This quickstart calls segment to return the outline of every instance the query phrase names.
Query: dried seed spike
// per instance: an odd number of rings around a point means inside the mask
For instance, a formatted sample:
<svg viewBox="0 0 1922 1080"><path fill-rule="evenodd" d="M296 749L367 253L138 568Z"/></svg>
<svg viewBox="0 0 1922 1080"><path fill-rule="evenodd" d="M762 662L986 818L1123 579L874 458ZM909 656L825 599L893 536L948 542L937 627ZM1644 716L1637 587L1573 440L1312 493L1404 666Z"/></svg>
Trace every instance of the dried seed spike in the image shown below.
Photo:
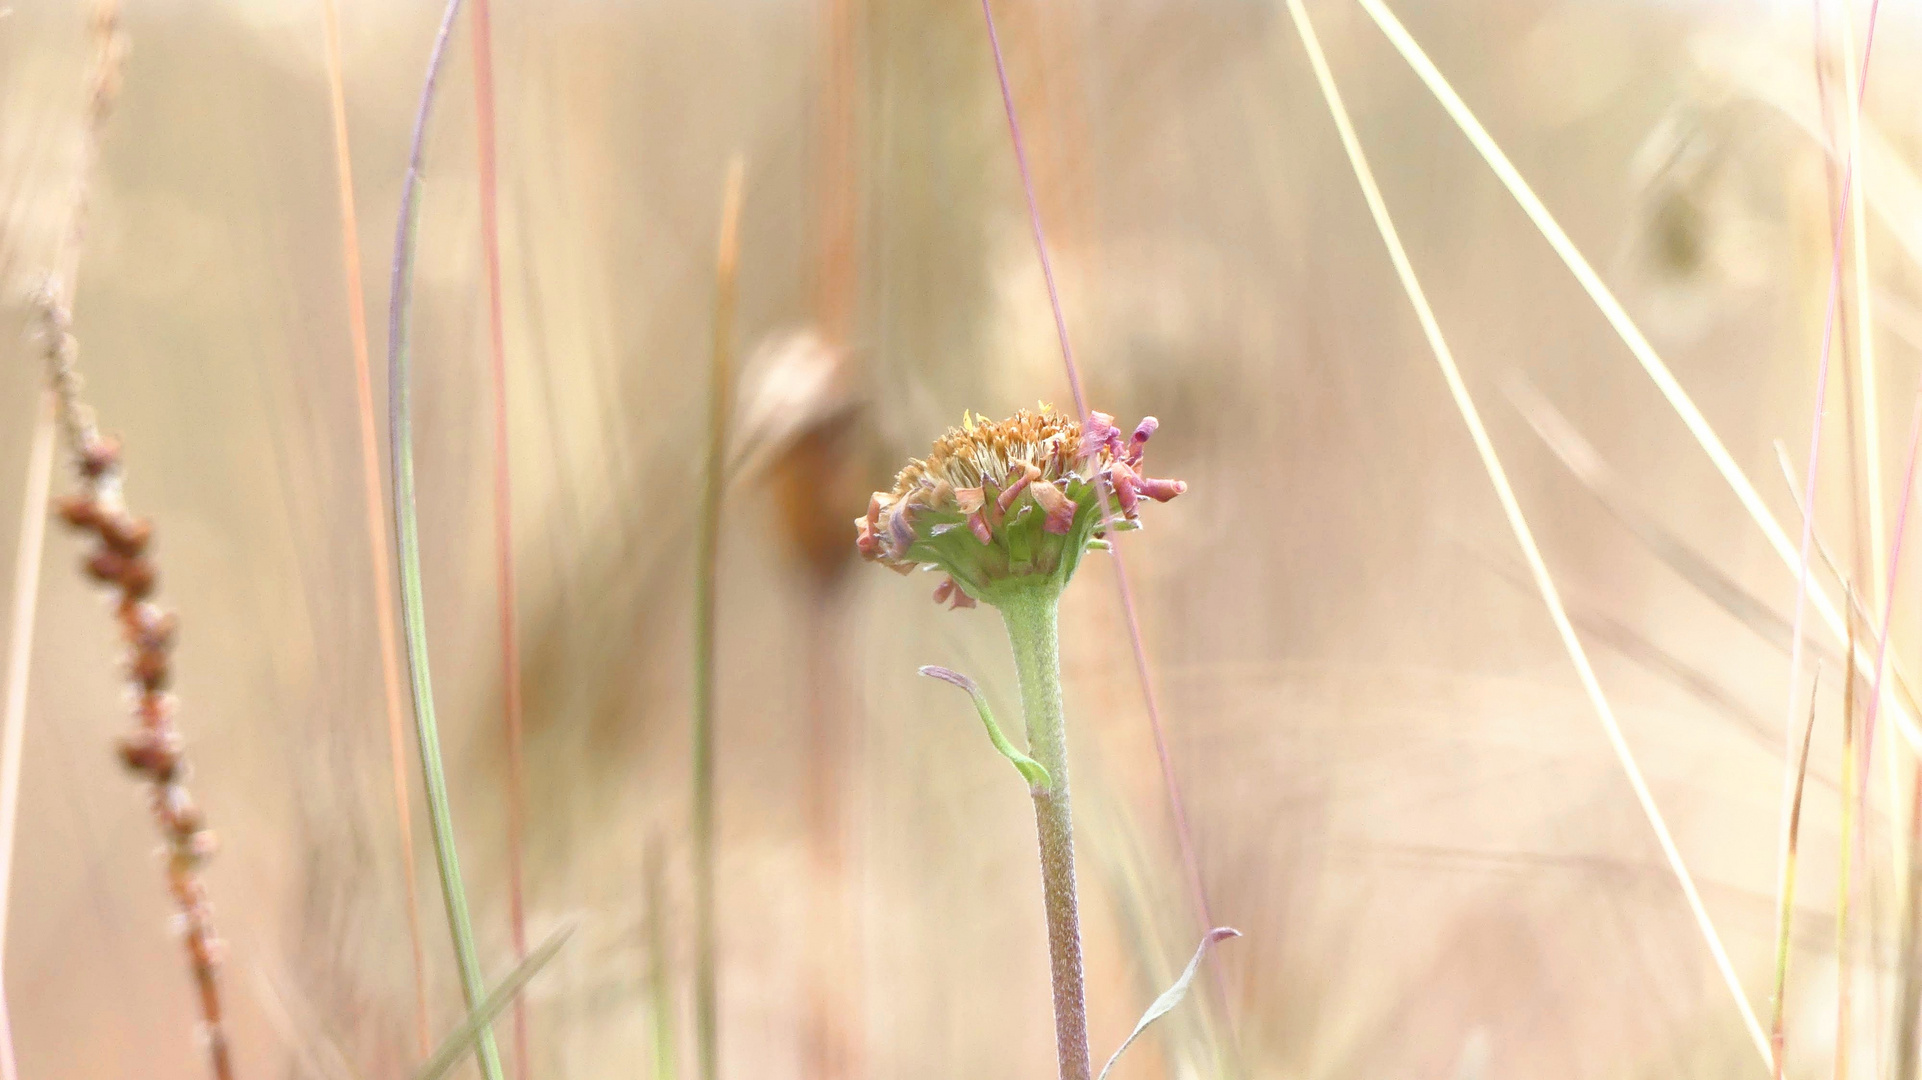
<svg viewBox="0 0 1922 1080"><path fill-rule="evenodd" d="M151 693L164 689L169 681L169 669L166 654L150 650L141 650L135 653L129 666L129 677L146 692Z"/></svg>
<svg viewBox="0 0 1922 1080"><path fill-rule="evenodd" d="M127 571L129 560L124 556L109 550L99 550L90 555L84 563L85 571L97 581L103 584L118 584Z"/></svg>
<svg viewBox="0 0 1922 1080"><path fill-rule="evenodd" d="M151 595L157 585L157 571L151 562L143 558L124 559L124 569L119 579L119 583L125 597L141 601Z"/></svg>
<svg viewBox="0 0 1922 1080"><path fill-rule="evenodd" d="M81 448L79 461L80 469L88 479L97 480L119 466L121 454L121 442L116 436L99 436Z"/></svg>
<svg viewBox="0 0 1922 1080"><path fill-rule="evenodd" d="M79 494L60 498L56 503L56 509L60 518L69 526L78 529L92 529L99 519L99 506L89 494Z"/></svg>
<svg viewBox="0 0 1922 1080"><path fill-rule="evenodd" d="M96 525L102 540L116 551L129 556L139 556L152 539L153 527L150 519L138 518L124 512L116 514L98 515Z"/></svg>

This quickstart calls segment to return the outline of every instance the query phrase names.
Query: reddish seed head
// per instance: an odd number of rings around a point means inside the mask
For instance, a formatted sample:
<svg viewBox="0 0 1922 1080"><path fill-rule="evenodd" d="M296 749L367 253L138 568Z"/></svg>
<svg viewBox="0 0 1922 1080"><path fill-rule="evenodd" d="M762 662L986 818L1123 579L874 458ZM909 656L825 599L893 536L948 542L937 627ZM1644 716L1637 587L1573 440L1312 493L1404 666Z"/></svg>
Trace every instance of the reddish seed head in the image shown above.
<svg viewBox="0 0 1922 1080"><path fill-rule="evenodd" d="M142 601L127 601L121 605L120 617L130 643L137 648L156 651L171 648L178 626L177 616L150 602Z"/></svg>
<svg viewBox="0 0 1922 1080"><path fill-rule="evenodd" d="M83 473L91 479L98 479L119 465L121 450L121 442L115 436L103 436L81 448L79 465Z"/></svg>
<svg viewBox="0 0 1922 1080"><path fill-rule="evenodd" d="M64 496L56 502L57 514L71 527L85 529L93 528L98 519L99 508L97 503L87 495Z"/></svg>
<svg viewBox="0 0 1922 1080"><path fill-rule="evenodd" d="M125 569L118 581L126 597L138 600L144 599L151 595L157 583L157 571L151 562L143 558L126 559Z"/></svg>
<svg viewBox="0 0 1922 1080"><path fill-rule="evenodd" d="M151 539L153 532L152 521L123 514L100 517L97 526L102 540L111 547L125 555L136 556L142 553Z"/></svg>
<svg viewBox="0 0 1922 1080"><path fill-rule="evenodd" d="M164 782L171 780L178 769L181 749L177 738L166 737L152 731L139 731L118 739L117 747L122 763L131 770L145 774L157 781Z"/></svg>
<svg viewBox="0 0 1922 1080"><path fill-rule="evenodd" d="M104 584L118 584L126 572L129 562L126 557L110 550L101 550L95 552L87 558L84 564L86 572L96 580Z"/></svg>
<svg viewBox="0 0 1922 1080"><path fill-rule="evenodd" d="M176 702L172 695L164 693L148 693L140 696L136 708L136 714L144 729L148 731L170 731Z"/></svg>
<svg viewBox="0 0 1922 1080"><path fill-rule="evenodd" d="M129 677L145 691L150 693L165 689L169 680L169 667L167 655L160 650L142 650L136 652L129 666Z"/></svg>

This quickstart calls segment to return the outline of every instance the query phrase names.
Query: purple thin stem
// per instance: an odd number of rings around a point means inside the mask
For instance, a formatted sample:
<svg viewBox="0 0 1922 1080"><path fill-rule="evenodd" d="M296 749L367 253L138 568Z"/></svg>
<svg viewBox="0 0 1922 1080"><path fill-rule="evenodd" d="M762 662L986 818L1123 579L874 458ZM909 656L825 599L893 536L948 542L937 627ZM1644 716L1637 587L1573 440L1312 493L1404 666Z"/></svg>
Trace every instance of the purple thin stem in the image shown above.
<svg viewBox="0 0 1922 1080"><path fill-rule="evenodd" d="M1125 566L1118 548L1112 549L1117 585L1128 629L1131 648L1161 772L1196 913L1204 929L1214 925L1159 713L1158 704ZM1060 298L1005 64L989 0L982 0L983 14L1039 261L1046 286L1067 377L1079 418L1085 427L1090 417ZM1112 509L1105 486L1101 492L1104 524L1112 526ZM1218 984L1221 978L1218 966L1214 970Z"/></svg>

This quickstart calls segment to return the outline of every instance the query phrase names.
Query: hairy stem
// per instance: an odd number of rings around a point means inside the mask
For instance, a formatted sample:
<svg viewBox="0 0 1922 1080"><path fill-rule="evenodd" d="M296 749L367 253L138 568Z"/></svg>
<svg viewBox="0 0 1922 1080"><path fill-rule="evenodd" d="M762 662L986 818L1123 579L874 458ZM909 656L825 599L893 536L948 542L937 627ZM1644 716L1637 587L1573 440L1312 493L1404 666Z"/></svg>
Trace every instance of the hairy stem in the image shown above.
<svg viewBox="0 0 1922 1080"><path fill-rule="evenodd" d="M1091 1069L1088 1043L1073 852L1071 801L1065 725L1060 684L1057 630L1058 591L1050 585L999 600L1018 670L1030 753L1049 773L1052 783L1034 793L1050 954L1060 1080L1089 1080Z"/></svg>

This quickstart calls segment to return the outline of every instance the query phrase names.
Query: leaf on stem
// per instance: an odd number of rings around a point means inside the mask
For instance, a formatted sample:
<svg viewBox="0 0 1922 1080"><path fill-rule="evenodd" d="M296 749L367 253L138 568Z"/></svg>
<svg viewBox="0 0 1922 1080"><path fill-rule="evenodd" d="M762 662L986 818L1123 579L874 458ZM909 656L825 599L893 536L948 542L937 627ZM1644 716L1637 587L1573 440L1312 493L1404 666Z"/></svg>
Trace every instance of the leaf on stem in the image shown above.
<svg viewBox="0 0 1922 1080"><path fill-rule="evenodd" d="M414 1076L413 1080L439 1080L453 1070L473 1049L481 1034L496 1016L515 1000L528 981L551 961L577 927L571 920L557 929L537 948L526 956L463 1020L442 1042Z"/></svg>
<svg viewBox="0 0 1922 1080"><path fill-rule="evenodd" d="M1227 927L1211 929L1204 935L1193 956L1177 980L1152 1003L1139 1020L1133 1030L1104 1066L1098 1080L1104 1080L1122 1054L1149 1025L1173 1009L1183 1000L1209 948L1220 941L1241 936L1240 931Z"/></svg>
<svg viewBox="0 0 1922 1080"><path fill-rule="evenodd" d="M943 667L930 665L919 668L919 674L949 683L967 692L970 696L984 724L987 734L997 751L1015 766L1036 793L1044 792L1052 788L1052 779L1046 768L1014 747L1005 737L996 723L985 695L972 679L960 673Z"/></svg>

